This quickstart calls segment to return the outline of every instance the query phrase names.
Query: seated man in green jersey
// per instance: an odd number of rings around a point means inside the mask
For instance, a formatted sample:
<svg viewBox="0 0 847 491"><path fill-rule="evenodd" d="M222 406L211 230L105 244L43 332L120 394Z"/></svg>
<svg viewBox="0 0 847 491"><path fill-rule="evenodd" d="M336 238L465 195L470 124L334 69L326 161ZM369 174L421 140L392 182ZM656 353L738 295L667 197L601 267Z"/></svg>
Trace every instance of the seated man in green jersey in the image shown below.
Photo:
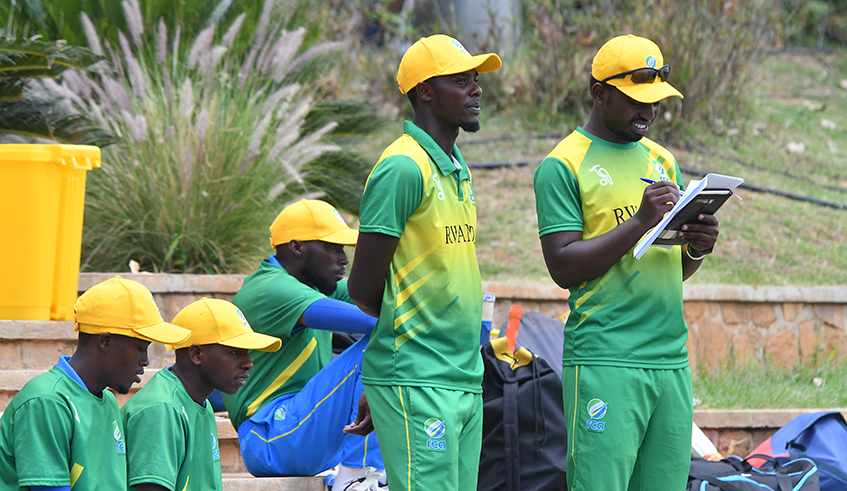
<svg viewBox="0 0 847 491"><path fill-rule="evenodd" d="M76 302L74 329L80 332L77 348L72 356L62 356L52 370L29 381L12 400L0 420L0 490L61 491L93 491L126 489L126 448L122 423L115 396L104 388L108 387L127 395L133 382L138 382L148 363L147 348L151 342L175 343L187 338L189 331L164 322L149 290L137 282L116 277L89 288Z"/></svg>
<svg viewBox="0 0 847 491"><path fill-rule="evenodd" d="M558 286L570 289L570 312L564 328L563 385L569 444L567 466L568 489L601 489L605 491L685 489L689 470L693 413L691 375L685 344L688 332L683 313L683 281L695 273L716 242L720 223L713 215L700 215L695 222L683 225L680 237L686 245L669 248L650 247L640 260L633 257L632 248L679 201L682 176L673 154L645 136L658 115L662 99L683 95L668 83L671 66L664 63L662 52L654 42L631 34L614 38L602 46L593 60L588 89L594 103L588 121L560 142L540 164L534 176L540 242L549 273Z"/></svg>
<svg viewBox="0 0 847 491"><path fill-rule="evenodd" d="M176 363L171 367L161 370L120 409L126 436L129 486L136 491L178 491L189 489L209 491L222 490L220 454L214 413L207 398L216 389L227 394L233 394L243 387L253 365L248 350L277 351L281 344L280 339L254 332L239 309L225 300L204 298L184 307L173 320L173 324L188 329L191 333L187 339L168 347L175 350Z"/></svg>
<svg viewBox="0 0 847 491"><path fill-rule="evenodd" d="M367 181L360 208L360 233L350 280L350 294L361 309L379 318L363 361L362 378L378 438L382 446L390 488L394 491L428 489L464 491L477 489L482 433L482 388L483 364L479 347L483 294L475 248L477 218L471 173L455 143L461 130L472 132L479 130L482 92L479 74L499 69L502 60L495 53L472 56L456 39L438 34L417 40L400 60L397 79L401 93L407 94L414 111L413 120L404 122L403 134L383 152Z"/></svg>
<svg viewBox="0 0 847 491"><path fill-rule="evenodd" d="M359 406L364 400L360 374L362 357L376 319L360 311L348 296L344 274L348 260L343 247L355 245L358 235L329 203L318 200L300 200L284 208L270 226L271 244L276 252L261 263L259 269L247 277L233 300L256 331L282 338L283 348L277 353L251 352L255 366L245 388L234 395L223 395L224 402L238 433L242 456L248 470L256 476L298 476L313 475L341 464L333 489L355 488L377 480L384 479L382 458L375 435L368 433L372 427L366 405ZM364 334L361 338L334 359L332 355L332 331Z"/></svg>

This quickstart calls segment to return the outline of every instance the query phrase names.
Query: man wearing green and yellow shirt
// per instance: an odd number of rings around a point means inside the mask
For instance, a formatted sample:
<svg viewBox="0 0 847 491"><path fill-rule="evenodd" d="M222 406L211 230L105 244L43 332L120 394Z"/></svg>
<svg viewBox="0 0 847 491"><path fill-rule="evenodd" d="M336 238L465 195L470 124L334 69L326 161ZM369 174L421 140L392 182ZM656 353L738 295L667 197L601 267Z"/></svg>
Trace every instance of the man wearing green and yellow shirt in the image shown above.
<svg viewBox="0 0 847 491"><path fill-rule="evenodd" d="M594 103L588 122L561 141L535 171L534 182L542 250L550 275L559 286L570 289L570 313L564 328L563 371L564 405L568 428L567 482L569 490L628 491L684 488L688 477L693 409L691 379L686 347L687 329L683 315L682 282L693 274L713 247L718 235L718 221L713 215L700 215L697 222L684 225L680 236L687 244L666 249L651 246L639 261L632 254L633 247L644 234L657 224L679 199L682 180L677 162L668 150L645 137L665 98L683 96L667 82L670 71L656 43L630 34L614 38L601 47L593 61L589 88Z"/></svg>
<svg viewBox="0 0 847 491"><path fill-rule="evenodd" d="M349 293L363 311L379 317L363 362L362 379L386 465L391 491L438 489L457 491L476 489L482 432L482 363L479 347L483 290L475 251L477 216L470 172L455 144L460 130L478 131L482 92L478 74L498 69L502 63L496 54L471 55L457 40L441 34L420 39L407 50L400 63L397 80L402 93L407 94L414 110L413 120L404 123L404 134L384 151L368 178L361 204L359 241L349 283Z"/></svg>

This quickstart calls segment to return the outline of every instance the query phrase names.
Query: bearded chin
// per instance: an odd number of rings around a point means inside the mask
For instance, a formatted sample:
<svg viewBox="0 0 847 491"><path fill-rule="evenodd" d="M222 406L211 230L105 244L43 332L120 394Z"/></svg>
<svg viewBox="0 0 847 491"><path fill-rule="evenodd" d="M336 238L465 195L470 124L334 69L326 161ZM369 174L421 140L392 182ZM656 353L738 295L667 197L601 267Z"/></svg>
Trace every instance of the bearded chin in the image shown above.
<svg viewBox="0 0 847 491"><path fill-rule="evenodd" d="M480 124L478 121L471 123L464 123L460 125L460 128L467 132L473 133L479 130L480 128Z"/></svg>

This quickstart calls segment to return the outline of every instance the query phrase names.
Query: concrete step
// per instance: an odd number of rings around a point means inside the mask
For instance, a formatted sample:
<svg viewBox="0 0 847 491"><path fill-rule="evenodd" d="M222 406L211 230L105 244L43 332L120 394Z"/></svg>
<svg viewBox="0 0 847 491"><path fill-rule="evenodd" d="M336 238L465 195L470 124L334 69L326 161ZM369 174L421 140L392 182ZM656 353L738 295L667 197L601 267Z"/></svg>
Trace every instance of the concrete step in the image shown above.
<svg viewBox="0 0 847 491"><path fill-rule="evenodd" d="M72 355L76 349L78 333L73 331L73 323L60 321L22 321L0 320L0 370L48 370L55 364L61 355ZM174 354L165 350L163 345L152 342L148 349L149 363L148 368L164 368L173 364Z"/></svg>
<svg viewBox="0 0 847 491"><path fill-rule="evenodd" d="M258 478L246 473L244 474L223 474L223 491L327 491L323 476L301 477L288 477Z"/></svg>

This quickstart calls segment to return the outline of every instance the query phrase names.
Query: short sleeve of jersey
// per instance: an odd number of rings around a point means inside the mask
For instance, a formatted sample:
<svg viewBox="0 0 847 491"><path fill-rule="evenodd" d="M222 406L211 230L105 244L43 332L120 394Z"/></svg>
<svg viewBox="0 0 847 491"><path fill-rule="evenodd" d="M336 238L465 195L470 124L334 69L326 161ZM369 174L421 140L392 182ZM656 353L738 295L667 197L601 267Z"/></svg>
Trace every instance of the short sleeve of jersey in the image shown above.
<svg viewBox="0 0 847 491"><path fill-rule="evenodd" d="M73 415L67 405L54 397L37 397L26 402L17 409L14 416L14 442L18 480L19 485L25 488L29 486L70 486L69 464L71 451L70 443L73 433Z"/></svg>
<svg viewBox="0 0 847 491"><path fill-rule="evenodd" d="M396 155L385 158L377 164L368 179L360 206L360 221L359 232L378 233L400 238L404 230L408 219L420 205L424 190L423 178L420 169L412 159L403 155Z"/></svg>
<svg viewBox="0 0 847 491"><path fill-rule="evenodd" d="M539 236L562 231L583 231L583 216L580 204L580 197L578 184L575 176L570 168L560 159L553 157L547 157L541 162L534 175L534 187L536 198L536 206L538 218Z"/></svg>
<svg viewBox="0 0 847 491"><path fill-rule="evenodd" d="M168 489L175 489L177 482L181 463L185 460L186 438L186 417L177 412L176 408L169 404L161 403L145 407L127 419L125 431L127 444L128 482L130 486L148 483L162 486Z"/></svg>

